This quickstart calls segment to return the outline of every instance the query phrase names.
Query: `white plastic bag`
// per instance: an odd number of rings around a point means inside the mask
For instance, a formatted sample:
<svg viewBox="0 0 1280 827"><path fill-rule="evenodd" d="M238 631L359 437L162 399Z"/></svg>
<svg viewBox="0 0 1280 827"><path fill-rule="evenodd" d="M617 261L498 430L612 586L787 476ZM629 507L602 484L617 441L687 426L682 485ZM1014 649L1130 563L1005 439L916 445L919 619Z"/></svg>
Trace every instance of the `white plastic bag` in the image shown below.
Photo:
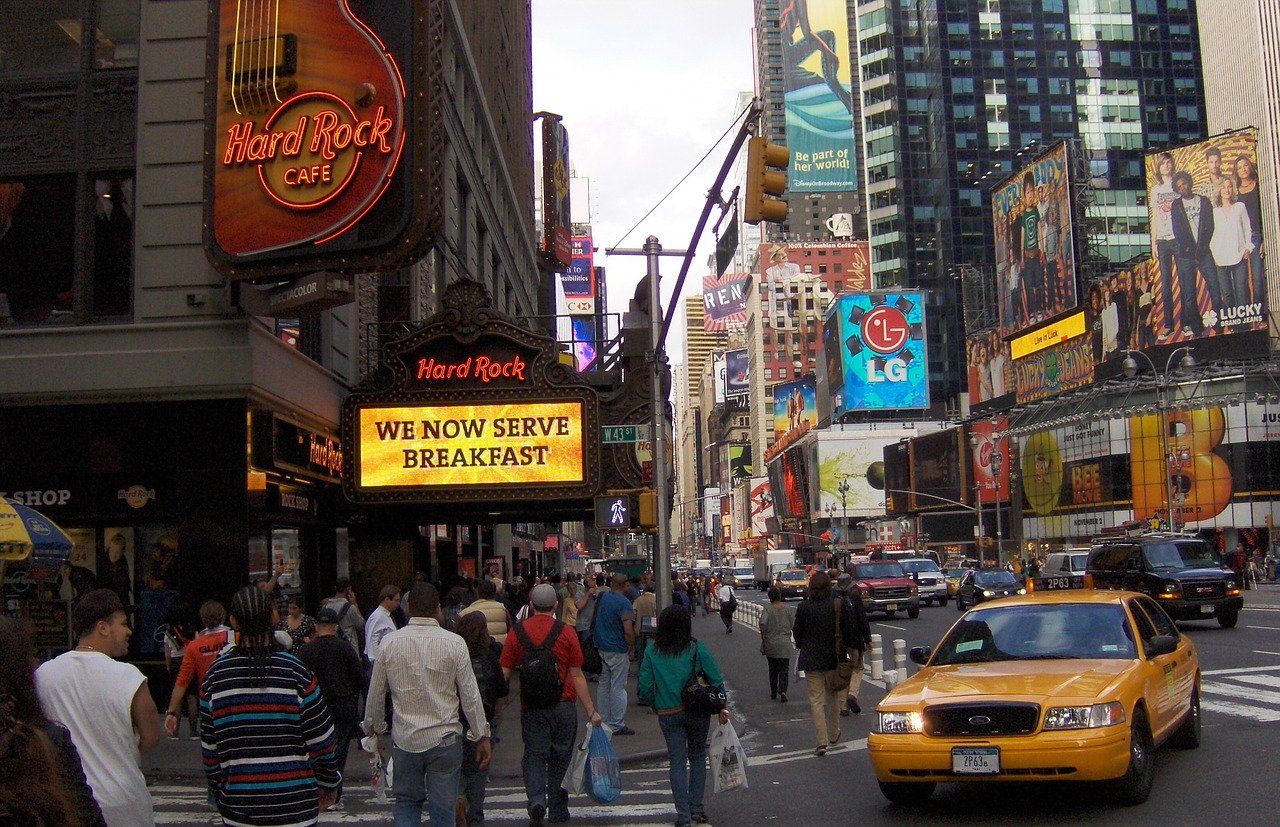
<svg viewBox="0 0 1280 827"><path fill-rule="evenodd" d="M393 766L392 755L382 750L377 735L363 737L359 743L363 751L369 753L369 759L371 775L371 783L380 801L384 803L388 802L392 799Z"/></svg>
<svg viewBox="0 0 1280 827"><path fill-rule="evenodd" d="M746 756L732 723L719 724L710 739L709 758L714 793L748 787L746 775Z"/></svg>
<svg viewBox="0 0 1280 827"><path fill-rule="evenodd" d="M584 737L578 746L574 749L564 781L564 787L569 794L585 794L589 792L586 780L586 771L588 751L591 735L592 725L588 723Z"/></svg>

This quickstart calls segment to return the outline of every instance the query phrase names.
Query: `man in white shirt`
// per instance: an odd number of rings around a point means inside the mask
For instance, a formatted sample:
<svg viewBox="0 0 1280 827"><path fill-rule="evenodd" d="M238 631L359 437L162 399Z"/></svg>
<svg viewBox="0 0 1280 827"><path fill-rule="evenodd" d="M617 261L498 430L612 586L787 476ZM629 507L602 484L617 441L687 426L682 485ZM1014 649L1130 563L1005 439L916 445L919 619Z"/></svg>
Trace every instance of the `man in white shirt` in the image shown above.
<svg viewBox="0 0 1280 827"><path fill-rule="evenodd" d="M378 606L371 613L365 624L365 647L364 652L367 666L371 667L376 660L383 640L387 634L396 630L396 626L392 614L400 607L402 591L395 585L386 585L380 590Z"/></svg>
<svg viewBox="0 0 1280 827"><path fill-rule="evenodd" d="M455 804L458 794L463 754L463 737L476 742L476 759L480 769L488 765L491 755L488 725L467 646L461 637L442 628L443 615L437 590L429 584L416 584L408 596L409 625L384 636L372 672L363 726L367 734L386 733L384 692L389 691L393 701L392 719L394 822L398 826L420 824L423 804L427 802L431 827L452 827L455 823ZM459 714L460 707L472 729L465 729Z"/></svg>
<svg viewBox="0 0 1280 827"><path fill-rule="evenodd" d="M737 601L732 588L727 583L719 585L716 595L719 602L719 610L721 617L726 629L726 634L731 634L733 629L733 614L736 609Z"/></svg>
<svg viewBox="0 0 1280 827"><path fill-rule="evenodd" d="M153 803L140 767L140 755L160 743L158 713L142 672L134 665L114 660L126 654L131 633L127 614L115 591L100 588L81 597L72 611L72 627L78 641L77 647L40 666L35 674L36 690L47 717L67 727L80 757L85 775L109 827L135 827L154 824Z"/></svg>

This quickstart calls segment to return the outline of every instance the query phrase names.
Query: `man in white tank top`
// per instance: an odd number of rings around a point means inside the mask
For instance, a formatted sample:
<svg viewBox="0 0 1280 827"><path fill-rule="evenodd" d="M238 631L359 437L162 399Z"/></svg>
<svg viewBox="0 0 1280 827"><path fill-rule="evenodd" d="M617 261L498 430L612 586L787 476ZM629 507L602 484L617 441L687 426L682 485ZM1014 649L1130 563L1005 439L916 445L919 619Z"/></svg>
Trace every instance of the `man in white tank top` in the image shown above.
<svg viewBox="0 0 1280 827"><path fill-rule="evenodd" d="M100 588L81 597L72 610L72 627L78 641L77 647L38 667L35 676L37 692L48 717L66 726L80 755L85 775L109 827L133 827L154 825L153 803L140 768L140 753L156 746L160 740L156 708L143 674L134 665L115 660L127 653L131 633L124 608L114 591Z"/></svg>

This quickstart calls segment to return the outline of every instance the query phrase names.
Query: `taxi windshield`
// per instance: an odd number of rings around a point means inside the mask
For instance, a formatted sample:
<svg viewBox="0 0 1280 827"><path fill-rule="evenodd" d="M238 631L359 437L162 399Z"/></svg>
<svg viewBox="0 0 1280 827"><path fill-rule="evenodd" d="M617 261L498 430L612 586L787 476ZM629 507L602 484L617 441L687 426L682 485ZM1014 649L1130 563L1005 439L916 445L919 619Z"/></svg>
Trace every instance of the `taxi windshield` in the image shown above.
<svg viewBox="0 0 1280 827"><path fill-rule="evenodd" d="M931 560L907 560L899 562L908 573L924 572L926 571L935 572L940 570L938 565Z"/></svg>
<svg viewBox="0 0 1280 827"><path fill-rule="evenodd" d="M1220 562L1209 545L1201 541L1193 540L1189 541L1173 541L1145 545L1143 551L1152 570L1191 568L1212 568L1220 566Z"/></svg>
<svg viewBox="0 0 1280 827"><path fill-rule="evenodd" d="M995 606L973 611L958 623L937 647L930 665L935 666L1015 660L1084 659L1133 659L1136 653L1132 630L1122 607L1117 603L1057 603L1041 605Z"/></svg>
<svg viewBox="0 0 1280 827"><path fill-rule="evenodd" d="M899 578L904 577L903 567L896 562L879 562L875 563L857 564L856 569L856 577L861 578Z"/></svg>
<svg viewBox="0 0 1280 827"><path fill-rule="evenodd" d="M806 573L802 571L785 571L780 574L780 579L785 580L807 580L808 577Z"/></svg>

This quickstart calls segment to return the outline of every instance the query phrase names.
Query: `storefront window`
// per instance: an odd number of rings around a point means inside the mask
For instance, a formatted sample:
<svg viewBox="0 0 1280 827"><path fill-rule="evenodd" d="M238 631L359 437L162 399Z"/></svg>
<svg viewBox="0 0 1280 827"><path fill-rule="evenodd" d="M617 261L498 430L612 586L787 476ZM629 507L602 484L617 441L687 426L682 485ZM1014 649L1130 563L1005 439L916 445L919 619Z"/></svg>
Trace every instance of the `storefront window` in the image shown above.
<svg viewBox="0 0 1280 827"><path fill-rule="evenodd" d="M1 0L0 15L5 22L0 29L0 77L60 74L78 70L80 55L79 36L83 15L83 4L78 0L46 0L34 3L27 0Z"/></svg>
<svg viewBox="0 0 1280 827"><path fill-rule="evenodd" d="M49 321L70 320L74 301L75 199L76 179L72 173L0 182L0 323L34 324Z"/></svg>

